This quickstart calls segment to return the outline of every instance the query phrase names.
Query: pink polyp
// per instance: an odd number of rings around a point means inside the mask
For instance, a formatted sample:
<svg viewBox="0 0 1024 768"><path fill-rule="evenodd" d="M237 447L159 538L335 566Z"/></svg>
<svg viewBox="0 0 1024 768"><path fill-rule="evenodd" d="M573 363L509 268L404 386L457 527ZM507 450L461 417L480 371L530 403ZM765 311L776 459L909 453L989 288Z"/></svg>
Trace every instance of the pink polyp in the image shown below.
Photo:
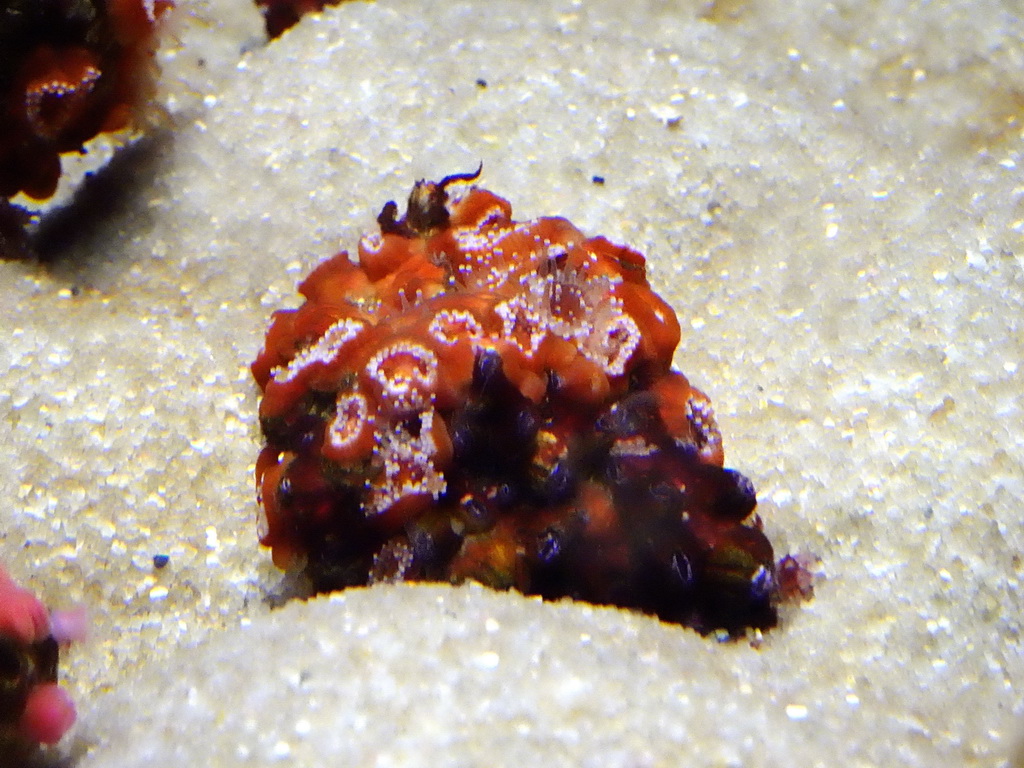
<svg viewBox="0 0 1024 768"><path fill-rule="evenodd" d="M72 726L76 718L75 707L68 693L62 689L54 682L37 686L31 690L19 723L19 732L25 739L35 743L48 744L56 744Z"/></svg>
<svg viewBox="0 0 1024 768"><path fill-rule="evenodd" d="M82 605L70 609L53 611L50 616L50 631L55 640L61 645L84 640L88 635L88 612Z"/></svg>
<svg viewBox="0 0 1024 768"><path fill-rule="evenodd" d="M14 584L4 573L0 581L0 635L7 635L24 644L30 644L43 639L48 635L50 626L48 613L42 603L30 593Z"/></svg>

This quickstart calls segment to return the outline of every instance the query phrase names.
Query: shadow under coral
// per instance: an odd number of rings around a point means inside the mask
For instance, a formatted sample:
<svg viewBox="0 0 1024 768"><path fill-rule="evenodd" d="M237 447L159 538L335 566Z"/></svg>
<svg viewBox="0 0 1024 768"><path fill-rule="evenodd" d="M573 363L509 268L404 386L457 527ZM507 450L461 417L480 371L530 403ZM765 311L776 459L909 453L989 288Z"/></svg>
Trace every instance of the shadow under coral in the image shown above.
<svg viewBox="0 0 1024 768"><path fill-rule="evenodd" d="M136 200L147 194L153 179L158 177L167 160L172 135L171 131L155 131L116 150L109 162L98 169L87 173L66 203L34 215L19 206L6 202L0 204L0 258L34 260L45 265L55 274L67 273L69 278L76 279L90 270L101 257L108 261L119 250L108 246L117 241L122 222L129 215L136 217L133 230L144 230L153 224L147 209L134 204ZM139 215L150 220L138 221Z"/></svg>

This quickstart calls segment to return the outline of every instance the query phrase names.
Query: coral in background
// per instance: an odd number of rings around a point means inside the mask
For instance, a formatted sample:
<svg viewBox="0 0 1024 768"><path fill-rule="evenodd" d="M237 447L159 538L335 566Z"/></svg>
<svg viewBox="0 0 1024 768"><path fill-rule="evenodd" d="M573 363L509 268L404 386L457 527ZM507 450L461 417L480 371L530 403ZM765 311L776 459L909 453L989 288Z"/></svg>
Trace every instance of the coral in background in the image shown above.
<svg viewBox="0 0 1024 768"><path fill-rule="evenodd" d="M515 222L508 201L478 187L450 202L448 187L476 178L472 175L415 184L404 216L389 202L378 217L380 232L361 239L356 264L343 252L321 264L298 287L306 302L298 309L277 311L252 371L261 390L260 421L266 443L255 468L263 515L261 537L279 568L304 569L320 591L367 583L420 579L480 582L549 598L568 597L638 609L706 631L773 627L777 589L772 546L762 531L753 484L739 472L723 468L722 440L709 399L670 366L681 330L673 309L649 288L643 256L602 237L587 237L562 217Z"/></svg>
<svg viewBox="0 0 1024 768"><path fill-rule="evenodd" d="M54 193L61 171L60 154L78 151L97 134L129 127L149 87L152 73L153 31L157 18L173 4L168 0L0 0L0 197L12 197L20 192L37 199L46 199Z"/></svg>
<svg viewBox="0 0 1024 768"><path fill-rule="evenodd" d="M264 16L267 33L270 38L275 38L296 24L304 14L322 11L326 6L339 4L345 0L255 0Z"/></svg>
<svg viewBox="0 0 1024 768"><path fill-rule="evenodd" d="M57 683L57 666L60 643L81 639L85 618L78 612L55 613L52 617L37 598L14 582L4 569L0 566L0 754L10 754L30 745L56 743L75 721L75 708L68 695Z"/></svg>

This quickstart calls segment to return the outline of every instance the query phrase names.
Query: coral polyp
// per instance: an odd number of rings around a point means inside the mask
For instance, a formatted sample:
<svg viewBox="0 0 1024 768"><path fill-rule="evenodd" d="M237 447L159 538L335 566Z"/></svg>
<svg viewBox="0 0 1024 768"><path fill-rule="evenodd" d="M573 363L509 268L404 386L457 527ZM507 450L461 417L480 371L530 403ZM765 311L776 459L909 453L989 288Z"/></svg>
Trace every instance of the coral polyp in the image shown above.
<svg viewBox="0 0 1024 768"><path fill-rule="evenodd" d="M509 202L475 185L455 199L449 189L475 180L474 174L415 184L403 217L392 202L378 216L379 232L362 237L355 262L344 251L319 265L298 287L306 302L297 309L276 312L252 372L263 394L259 412L265 443L255 472L262 515L261 539L280 568L304 570L319 591L369 583L414 580L474 581L551 598L567 597L633 608L705 631L771 627L777 622L774 553L755 512L756 495L750 479L723 466L723 441L709 399L671 365L681 332L675 311L649 287L644 256L601 237L588 237L562 217L516 222Z"/></svg>

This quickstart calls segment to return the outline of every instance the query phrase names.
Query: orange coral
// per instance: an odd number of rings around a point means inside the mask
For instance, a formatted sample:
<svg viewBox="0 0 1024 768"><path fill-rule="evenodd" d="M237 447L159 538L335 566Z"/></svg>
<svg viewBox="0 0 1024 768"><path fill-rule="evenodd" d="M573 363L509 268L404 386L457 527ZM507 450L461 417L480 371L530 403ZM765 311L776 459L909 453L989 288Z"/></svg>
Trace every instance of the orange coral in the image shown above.
<svg viewBox="0 0 1024 768"><path fill-rule="evenodd" d="M168 0L0 0L0 111L0 197L11 197L20 192L41 200L54 194L61 171L60 154L82 150L83 144L102 132L118 130L129 125L149 82L153 30L156 20L173 4Z"/></svg>
<svg viewBox="0 0 1024 768"><path fill-rule="evenodd" d="M263 349L251 369L263 393L259 416L267 442L256 467L263 514L261 538L281 568L304 568L319 589L406 579L471 579L550 597L567 596L639 608L705 630L773 626L776 594L772 547L761 530L752 483L737 472L723 468L722 440L709 399L670 366L681 333L675 313L649 286L643 256L600 237L587 237L564 218L514 222L508 202L476 186L458 200L449 201L449 186L476 178L469 174L415 185L404 218L390 202L379 216L380 231L360 240L357 265L343 252L322 264L299 287L307 302L299 309L276 312Z"/></svg>

